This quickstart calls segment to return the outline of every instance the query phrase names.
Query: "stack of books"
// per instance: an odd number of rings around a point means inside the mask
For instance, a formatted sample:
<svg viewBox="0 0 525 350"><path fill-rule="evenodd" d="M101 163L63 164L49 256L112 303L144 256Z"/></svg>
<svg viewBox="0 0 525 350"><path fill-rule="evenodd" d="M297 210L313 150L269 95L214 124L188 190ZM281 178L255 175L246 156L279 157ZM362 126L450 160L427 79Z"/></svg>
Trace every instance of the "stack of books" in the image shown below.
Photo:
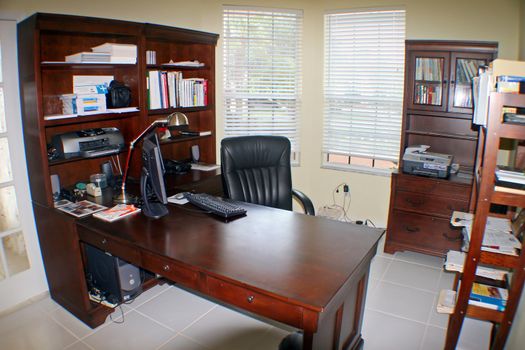
<svg viewBox="0 0 525 350"><path fill-rule="evenodd" d="M508 291L503 288L492 286L474 282L472 288L470 296L469 304L474 305L480 306L500 311L504 311L508 297Z"/></svg>
<svg viewBox="0 0 525 350"><path fill-rule="evenodd" d="M147 77L148 103L150 109L159 109L183 107L188 107L207 106L208 102L208 80L201 78L190 78L186 79L182 77L182 72L174 71L149 70Z"/></svg>
<svg viewBox="0 0 525 350"><path fill-rule="evenodd" d="M487 308L499 311L504 311L508 298L508 292L505 288L496 287L474 282L472 288L469 299L469 304ZM442 290L439 295L437 305L437 313L446 313L450 314L454 312L456 301L456 291L450 290Z"/></svg>

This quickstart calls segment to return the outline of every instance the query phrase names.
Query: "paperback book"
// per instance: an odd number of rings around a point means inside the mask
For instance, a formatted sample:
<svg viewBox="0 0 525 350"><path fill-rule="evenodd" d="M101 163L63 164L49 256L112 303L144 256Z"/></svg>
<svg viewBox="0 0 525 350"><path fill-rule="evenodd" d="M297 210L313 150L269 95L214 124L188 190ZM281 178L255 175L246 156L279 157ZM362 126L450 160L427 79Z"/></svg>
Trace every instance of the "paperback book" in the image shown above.
<svg viewBox="0 0 525 350"><path fill-rule="evenodd" d="M506 289L474 282L472 288L469 303L473 305L481 306L493 309L500 311L504 311L508 297L508 292Z"/></svg>
<svg viewBox="0 0 525 350"><path fill-rule="evenodd" d="M142 209L138 208L131 204L118 204L113 207L106 210L95 213L93 216L97 218L105 221L110 222L116 221L126 217L140 212Z"/></svg>

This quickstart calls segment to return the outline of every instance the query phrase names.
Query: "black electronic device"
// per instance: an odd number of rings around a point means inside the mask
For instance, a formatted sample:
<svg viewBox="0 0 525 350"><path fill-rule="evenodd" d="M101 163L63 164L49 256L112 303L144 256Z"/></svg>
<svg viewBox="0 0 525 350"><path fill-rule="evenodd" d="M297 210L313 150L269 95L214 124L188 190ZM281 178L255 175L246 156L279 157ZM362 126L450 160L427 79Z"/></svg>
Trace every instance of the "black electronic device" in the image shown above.
<svg viewBox="0 0 525 350"><path fill-rule="evenodd" d="M157 219L168 214L168 210L166 206L168 202L166 193L164 175L165 171L158 138L156 133L153 132L145 137L142 147L142 156L143 164L140 183L141 193L143 201L142 211L146 216Z"/></svg>
<svg viewBox="0 0 525 350"><path fill-rule="evenodd" d="M184 174L191 170L191 166L190 161L181 161L168 159L164 159L164 165L166 173L167 174L172 174L176 175L180 174Z"/></svg>
<svg viewBox="0 0 525 350"><path fill-rule="evenodd" d="M196 194L187 192L183 195L190 203L213 214L220 216L224 218L230 218L240 216L246 214L246 209L229 201L225 201L224 199L207 194L203 193Z"/></svg>
<svg viewBox="0 0 525 350"><path fill-rule="evenodd" d="M95 247L86 244L85 249L87 264L87 268L86 275L89 288L98 290L102 300L106 300L114 304L124 302L134 298L142 291L141 280L141 272L139 268L123 260L113 256Z"/></svg>

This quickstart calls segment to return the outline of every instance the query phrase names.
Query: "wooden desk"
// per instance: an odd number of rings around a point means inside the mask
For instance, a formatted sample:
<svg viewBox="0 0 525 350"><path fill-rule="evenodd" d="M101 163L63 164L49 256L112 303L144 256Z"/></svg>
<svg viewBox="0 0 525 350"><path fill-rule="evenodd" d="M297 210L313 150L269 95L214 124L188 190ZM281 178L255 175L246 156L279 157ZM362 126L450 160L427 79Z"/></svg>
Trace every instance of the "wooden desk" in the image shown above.
<svg viewBox="0 0 525 350"><path fill-rule="evenodd" d="M139 214L110 224L91 218L76 221L79 240L109 252L130 262L202 294L255 314L304 330L304 349L359 349L362 345L361 330L370 261L374 255L382 230L342 223L321 218L246 203L247 215L227 223L209 214L191 212L174 205L169 205L170 214L156 221Z"/></svg>

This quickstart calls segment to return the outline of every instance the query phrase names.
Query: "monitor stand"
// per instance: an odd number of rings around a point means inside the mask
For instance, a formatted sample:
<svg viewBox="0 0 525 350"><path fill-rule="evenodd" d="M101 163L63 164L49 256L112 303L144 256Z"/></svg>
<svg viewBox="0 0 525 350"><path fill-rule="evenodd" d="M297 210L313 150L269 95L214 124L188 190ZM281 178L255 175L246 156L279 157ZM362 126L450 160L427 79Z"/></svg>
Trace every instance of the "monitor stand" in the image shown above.
<svg viewBox="0 0 525 350"><path fill-rule="evenodd" d="M141 175L140 185L141 187L141 192L143 196L143 200L142 213L146 216L151 218L156 219L160 218L168 214L169 210L168 210L167 206L161 203L150 199L151 190L148 186L148 182L149 174L144 168Z"/></svg>
<svg viewBox="0 0 525 350"><path fill-rule="evenodd" d="M165 205L161 203L155 202L151 202L146 198L144 198L144 204L142 210L143 214L150 218L157 219L164 216L168 214L169 211Z"/></svg>

